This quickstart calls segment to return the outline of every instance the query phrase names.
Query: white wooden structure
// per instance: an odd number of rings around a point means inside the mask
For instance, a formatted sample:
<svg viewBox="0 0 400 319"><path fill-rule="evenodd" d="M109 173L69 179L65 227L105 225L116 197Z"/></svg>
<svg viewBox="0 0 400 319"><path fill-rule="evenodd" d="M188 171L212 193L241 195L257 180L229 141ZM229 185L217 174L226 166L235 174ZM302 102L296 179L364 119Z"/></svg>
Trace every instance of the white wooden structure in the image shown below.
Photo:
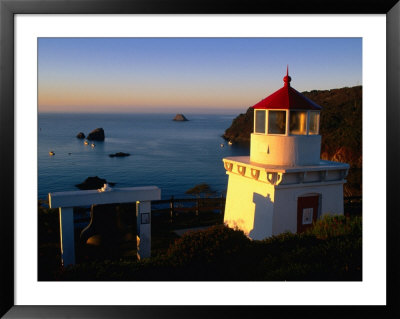
<svg viewBox="0 0 400 319"><path fill-rule="evenodd" d="M161 199L161 190L155 186L148 186L146 187L114 188L109 191L89 190L49 193L49 207L54 208L59 207L60 233L61 250L63 266L75 264L74 220L73 217L73 207L80 206L87 206L95 204L130 203L136 203L137 229L137 253L138 259L150 257L151 251L151 201Z"/></svg>
<svg viewBox="0 0 400 319"><path fill-rule="evenodd" d="M343 185L349 169L349 164L320 160L321 140L319 133L320 112L322 108L289 86L291 79L287 73L284 78L285 86L253 106L255 114L254 119L254 132L251 136L250 156L230 157L223 159L225 169L229 177L224 222L229 227L242 229L251 239L262 239L288 231L293 233L305 231L323 214L343 214Z"/></svg>

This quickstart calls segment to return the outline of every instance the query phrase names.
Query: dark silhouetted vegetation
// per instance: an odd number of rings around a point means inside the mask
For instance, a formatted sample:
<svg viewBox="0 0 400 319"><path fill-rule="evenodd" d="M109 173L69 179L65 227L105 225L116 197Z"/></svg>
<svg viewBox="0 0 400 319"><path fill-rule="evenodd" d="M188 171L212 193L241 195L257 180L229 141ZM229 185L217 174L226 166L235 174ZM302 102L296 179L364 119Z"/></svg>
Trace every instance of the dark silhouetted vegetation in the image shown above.
<svg viewBox="0 0 400 319"><path fill-rule="evenodd" d="M67 268L57 273L57 280L111 280L180 281L212 280L247 281L281 281L285 280L298 281L362 280L362 261L361 218L337 217L325 217L315 225L314 229L302 234L285 233L262 241L250 241L242 231L231 229L221 225L204 230L185 234L179 239L174 241L164 253L143 261L109 260L98 262L88 262ZM323 231L328 224L330 228L335 225L340 231Z"/></svg>
<svg viewBox="0 0 400 319"><path fill-rule="evenodd" d="M211 188L208 184L204 183L203 183L196 185L192 188L188 189L185 193L185 194L194 195L197 197L203 197L201 196L208 197L215 194L216 192L213 190Z"/></svg>

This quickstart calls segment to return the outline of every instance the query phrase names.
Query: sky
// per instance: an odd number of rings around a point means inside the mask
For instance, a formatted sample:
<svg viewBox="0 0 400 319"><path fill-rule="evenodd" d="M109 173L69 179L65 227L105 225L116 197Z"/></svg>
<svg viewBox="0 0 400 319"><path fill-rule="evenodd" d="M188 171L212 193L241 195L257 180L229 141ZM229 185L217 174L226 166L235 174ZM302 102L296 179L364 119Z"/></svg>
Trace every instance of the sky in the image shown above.
<svg viewBox="0 0 400 319"><path fill-rule="evenodd" d="M38 38L38 112L127 113L227 113L244 112L248 108L282 87L287 65L292 79L291 84L298 91L322 90L362 85L362 38L357 38Z"/></svg>

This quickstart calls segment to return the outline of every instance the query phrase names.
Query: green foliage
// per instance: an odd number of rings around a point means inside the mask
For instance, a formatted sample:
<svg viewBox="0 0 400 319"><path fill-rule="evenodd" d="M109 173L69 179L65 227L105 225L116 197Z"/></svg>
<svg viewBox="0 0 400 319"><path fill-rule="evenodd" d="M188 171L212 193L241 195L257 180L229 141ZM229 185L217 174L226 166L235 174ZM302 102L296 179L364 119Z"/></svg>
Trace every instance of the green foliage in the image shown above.
<svg viewBox="0 0 400 319"><path fill-rule="evenodd" d="M44 206L48 203L39 200L38 207L38 274L39 280L50 280L54 279L54 273L58 270L61 265L60 260L61 257L60 252L60 230L58 209L51 209Z"/></svg>
<svg viewBox="0 0 400 319"><path fill-rule="evenodd" d="M316 237L310 234L291 234L293 245L288 245L284 242L275 241L269 244L265 243L263 252L265 257L257 264L257 271L259 280L276 280L299 281L321 280L325 281L334 280L362 280L362 253L361 238L354 238L351 236L337 236L329 237L323 240Z"/></svg>
<svg viewBox="0 0 400 319"><path fill-rule="evenodd" d="M186 194L195 195L199 197L202 195L206 197L208 197L216 193L213 191L209 185L205 183L201 183L189 189L185 192Z"/></svg>
<svg viewBox="0 0 400 319"><path fill-rule="evenodd" d="M202 264L214 262L217 259L237 254L243 247L249 246L250 241L242 231L229 228L225 226L220 225L218 226L214 226L208 229L200 231L186 233L179 239L174 242L167 251L167 255L174 263L179 264L202 263Z"/></svg>
<svg viewBox="0 0 400 319"><path fill-rule="evenodd" d="M333 216L329 215L324 215L320 220L319 219L307 233L313 235L318 238L323 239L336 236L350 235L352 236L361 237L362 233L362 226L361 217L357 216L351 218L341 215L337 215Z"/></svg>
<svg viewBox="0 0 400 319"><path fill-rule="evenodd" d="M362 87L358 86L350 88L346 87L345 88L320 91L303 92L303 94L318 104L322 106L323 109L321 113L320 132L322 136L322 151L327 153L328 157L332 157L341 148L345 148L348 152L346 161L355 167L360 167L361 163L359 159L362 154Z"/></svg>
<svg viewBox="0 0 400 319"><path fill-rule="evenodd" d="M272 237L260 242L258 253L264 256L257 264L257 268L258 278L262 278L262 280L288 280L292 281L317 280L362 280L362 235L361 231L362 225L361 217L348 218L343 216L325 216L315 224L307 233L297 234L287 233Z"/></svg>
<svg viewBox="0 0 400 319"><path fill-rule="evenodd" d="M44 202L38 202L38 239L39 243L59 242L60 238L59 225L59 216L58 209L53 209L47 208L43 206Z"/></svg>
<svg viewBox="0 0 400 319"><path fill-rule="evenodd" d="M245 236L243 232L220 225L201 231L186 234L172 244L165 255L159 255L150 259L135 262L119 261L106 261L83 263L72 266L60 271L57 277L58 280L141 280L149 281L170 280L232 280L238 280L245 275L248 262L249 251L251 251L251 241Z"/></svg>
<svg viewBox="0 0 400 319"><path fill-rule="evenodd" d="M240 231L231 229L224 226L218 226L202 231L189 233L174 242L164 255L159 255L150 259L136 262L130 261L107 261L92 263L85 263L68 268L59 273L58 280L166 280L170 281L183 280L187 281L200 280L227 280L231 281L250 280L262 280L275 281L290 280L294 281L303 280L362 280L362 257L361 218L350 219L337 216L324 218L314 225L315 229L303 234L296 234L286 233L261 241L251 241ZM320 230L337 225L340 230Z"/></svg>

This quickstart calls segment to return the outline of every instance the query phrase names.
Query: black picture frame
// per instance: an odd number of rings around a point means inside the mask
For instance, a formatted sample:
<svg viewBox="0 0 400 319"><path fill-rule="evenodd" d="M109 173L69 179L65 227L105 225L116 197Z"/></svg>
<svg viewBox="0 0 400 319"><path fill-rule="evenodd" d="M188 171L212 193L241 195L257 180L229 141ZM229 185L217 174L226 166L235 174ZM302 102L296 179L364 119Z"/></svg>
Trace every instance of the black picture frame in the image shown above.
<svg viewBox="0 0 400 319"><path fill-rule="evenodd" d="M0 0L1 45L0 52L0 165L0 192L1 196L0 221L0 315L9 318L146 318L202 318L206 317L231 318L238 317L245 318L257 315L276 317L300 317L349 318L369 315L373 317L386 318L400 317L398 302L399 267L398 254L399 232L399 206L396 196L398 192L394 184L399 176L397 166L400 162L398 140L400 133L399 117L400 103L399 61L400 53L400 3L396 0L383 1L375 0L330 0L324 1L306 0L221 2L214 1L140 0L131 1L125 0L54 0L50 1ZM14 14L38 14L62 14L143 14L147 13L158 14L286 14L385 14L387 21L387 93L386 97L387 117L387 175L387 306L292 306L288 307L274 306L237 307L215 306L211 307L163 306L14 306L14 299L14 156Z"/></svg>

